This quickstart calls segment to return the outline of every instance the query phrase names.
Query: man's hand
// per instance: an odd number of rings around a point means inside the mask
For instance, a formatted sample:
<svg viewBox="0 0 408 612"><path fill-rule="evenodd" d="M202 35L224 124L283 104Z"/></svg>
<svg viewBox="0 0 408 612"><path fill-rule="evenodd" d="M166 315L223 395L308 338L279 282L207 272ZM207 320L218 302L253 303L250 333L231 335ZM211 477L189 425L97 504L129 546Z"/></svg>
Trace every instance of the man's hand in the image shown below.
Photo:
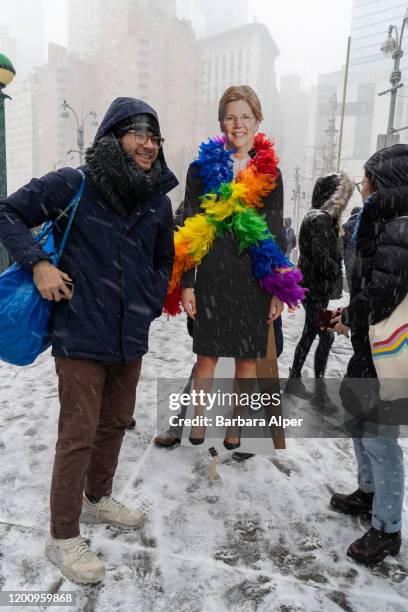
<svg viewBox="0 0 408 612"><path fill-rule="evenodd" d="M44 299L58 302L62 299L70 300L72 297L72 292L65 283L65 281L72 283L72 279L65 273L54 266L49 262L43 259L33 266L33 281L39 292Z"/></svg>
<svg viewBox="0 0 408 612"><path fill-rule="evenodd" d="M268 326L282 314L284 308L284 304L280 299L275 296L273 296L271 300L269 311L268 320L267 319Z"/></svg>
<svg viewBox="0 0 408 612"><path fill-rule="evenodd" d="M196 313L196 299L194 291L192 288L183 288L181 291L181 300L182 306L185 312L194 320Z"/></svg>

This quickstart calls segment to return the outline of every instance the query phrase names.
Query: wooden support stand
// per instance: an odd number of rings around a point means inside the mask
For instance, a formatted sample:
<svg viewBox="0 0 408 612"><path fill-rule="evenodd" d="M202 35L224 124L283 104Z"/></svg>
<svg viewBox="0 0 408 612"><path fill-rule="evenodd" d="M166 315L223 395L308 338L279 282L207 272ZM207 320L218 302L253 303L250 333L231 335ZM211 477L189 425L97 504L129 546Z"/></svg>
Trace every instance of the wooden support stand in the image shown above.
<svg viewBox="0 0 408 612"><path fill-rule="evenodd" d="M280 386L274 327L273 323L269 327L268 341L266 358L256 359L256 366L257 376L261 393L267 393L271 395L274 393L280 393ZM286 449L284 429L281 427L272 425L270 428L273 442L275 449ZM282 414L282 405L276 406L271 405L265 408L269 420L273 415L278 419Z"/></svg>

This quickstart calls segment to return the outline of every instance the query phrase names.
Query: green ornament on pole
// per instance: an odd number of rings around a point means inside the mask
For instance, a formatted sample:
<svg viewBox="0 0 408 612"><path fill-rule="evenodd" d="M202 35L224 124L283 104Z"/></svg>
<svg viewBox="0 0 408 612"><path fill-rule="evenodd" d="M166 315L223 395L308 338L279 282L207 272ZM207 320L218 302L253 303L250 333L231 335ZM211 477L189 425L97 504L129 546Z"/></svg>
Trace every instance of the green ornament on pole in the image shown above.
<svg viewBox="0 0 408 612"><path fill-rule="evenodd" d="M4 103L5 99L12 99L8 95L4 93L4 89L13 79L16 73L11 61L3 54L0 53L0 198L5 198L7 195L7 175L6 152L5 114L5 107ZM2 272L8 264L8 256L6 251L3 246L0 245L0 272Z"/></svg>

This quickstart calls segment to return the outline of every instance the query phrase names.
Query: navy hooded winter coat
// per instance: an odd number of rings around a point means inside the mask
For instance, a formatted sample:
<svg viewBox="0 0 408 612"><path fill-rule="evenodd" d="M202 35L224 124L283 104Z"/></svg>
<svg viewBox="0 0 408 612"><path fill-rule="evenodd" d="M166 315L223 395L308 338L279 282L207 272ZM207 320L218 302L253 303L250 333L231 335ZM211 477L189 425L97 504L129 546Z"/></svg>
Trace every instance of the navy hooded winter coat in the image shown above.
<svg viewBox="0 0 408 612"><path fill-rule="evenodd" d="M159 188L138 204L128 217L121 216L111 208L97 188L85 166L86 185L59 266L74 280L74 293L71 301L62 300L54 305L52 354L56 356L90 359L103 362L129 362L147 352L149 327L153 319L160 315L172 269L174 253L172 210L170 200L166 194L179 183L167 166L161 149L159 155L163 168ZM28 229L39 225L48 220L55 220L66 207L79 188L82 179L77 169L64 168L31 182L0 202L0 240L15 259L23 266L29 268L47 256L39 244L34 241ZM108 133L117 122L132 115L146 113L158 118L154 110L142 101L132 98L117 98L110 106L97 132L95 141ZM54 227L54 239L58 247L68 220L64 216Z"/></svg>

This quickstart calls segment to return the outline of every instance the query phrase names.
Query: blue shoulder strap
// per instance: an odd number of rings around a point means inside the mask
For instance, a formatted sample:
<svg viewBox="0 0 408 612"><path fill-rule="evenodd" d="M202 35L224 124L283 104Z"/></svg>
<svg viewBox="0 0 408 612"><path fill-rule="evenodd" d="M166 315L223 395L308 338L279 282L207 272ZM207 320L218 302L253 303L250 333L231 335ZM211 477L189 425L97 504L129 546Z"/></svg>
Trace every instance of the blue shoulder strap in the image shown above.
<svg viewBox="0 0 408 612"><path fill-rule="evenodd" d="M85 185L85 176L82 170L78 170L81 175L81 182L80 187L77 193L73 198L70 203L65 212L72 208L68 223L61 242L60 247L56 255L54 264L57 266L63 251L69 233L73 222L78 205L83 193Z"/></svg>
<svg viewBox="0 0 408 612"><path fill-rule="evenodd" d="M34 238L38 242L47 237L51 230L54 223L66 215L69 210L72 209L70 216L60 247L59 252L55 255L54 260L55 265L57 264L61 256L73 221L76 211L78 205L83 193L85 185L85 175L79 168L78 171L81 175L81 183L78 191L64 210L57 218L54 222L50 221L46 222L42 228Z"/></svg>

